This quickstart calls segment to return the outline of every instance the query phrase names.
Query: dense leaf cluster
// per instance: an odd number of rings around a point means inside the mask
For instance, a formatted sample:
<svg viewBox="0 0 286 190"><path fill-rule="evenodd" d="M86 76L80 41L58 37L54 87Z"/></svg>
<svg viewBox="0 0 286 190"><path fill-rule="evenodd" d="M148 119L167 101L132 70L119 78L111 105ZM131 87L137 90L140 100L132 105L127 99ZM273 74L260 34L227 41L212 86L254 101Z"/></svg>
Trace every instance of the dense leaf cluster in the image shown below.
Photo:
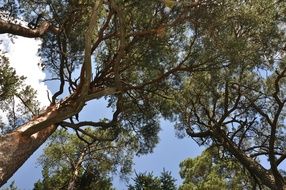
<svg viewBox="0 0 286 190"><path fill-rule="evenodd" d="M164 170L159 177L155 176L151 173L142 173L136 174L136 176L134 180L133 178L134 183L133 185L129 185L128 190L150 190L154 189L159 190L177 190L175 182L176 180L172 177L171 172L168 172Z"/></svg>

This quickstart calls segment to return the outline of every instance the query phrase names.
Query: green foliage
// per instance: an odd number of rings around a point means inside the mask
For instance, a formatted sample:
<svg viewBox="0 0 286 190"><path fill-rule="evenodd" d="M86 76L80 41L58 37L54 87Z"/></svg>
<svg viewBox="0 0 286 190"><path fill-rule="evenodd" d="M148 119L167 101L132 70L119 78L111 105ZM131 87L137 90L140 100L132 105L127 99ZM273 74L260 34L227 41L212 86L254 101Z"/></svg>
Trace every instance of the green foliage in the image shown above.
<svg viewBox="0 0 286 190"><path fill-rule="evenodd" d="M8 186L10 187L4 188L2 189L4 190L19 190L19 188L15 185L15 181L14 181Z"/></svg>
<svg viewBox="0 0 286 190"><path fill-rule="evenodd" d="M20 85L22 85L22 81L26 78L22 77L18 77L16 74L15 70L9 66L9 60L3 55L1 55L0 60L0 100L1 102L5 100L9 99L15 95L15 93Z"/></svg>
<svg viewBox="0 0 286 190"><path fill-rule="evenodd" d="M29 86L24 84L25 77L21 76L17 76L16 72L9 64L9 60L5 55L1 53L0 58L0 109L4 116L4 118L6 114L6 120L8 120L8 123L0 120L1 126L1 133L4 134L12 130L30 119L34 115L39 114L39 103L36 99L36 91Z"/></svg>
<svg viewBox="0 0 286 190"><path fill-rule="evenodd" d="M276 159L285 159L280 155L284 154L285 138L285 53L283 48L285 39L284 19L285 3L280 3L273 1L230 1L209 1L190 13L193 19L192 24L197 27L197 40L193 45L191 58L187 62L191 65L197 65L201 72L193 72L189 75L185 74L177 75L180 80L174 79L174 85L169 85L168 97L164 99L159 99L159 105L163 116L176 122L176 127L181 137L188 135L192 137L201 145L209 146L213 144L223 147L223 152L227 161L237 155L237 161L245 165L247 170L251 168L246 163L256 164L256 168L263 167L258 161L266 156L272 164L272 173L276 173L277 180L283 180L284 176L282 170L275 169ZM202 186L209 188L208 184L221 184L213 188L229 188L227 184L223 185L221 175L215 175L211 172L207 172L210 179L206 177ZM193 188L193 181L185 188ZM252 171L252 175L257 177L257 173ZM267 182L263 179L257 184ZM243 156L238 156L241 152Z"/></svg>
<svg viewBox="0 0 286 190"><path fill-rule="evenodd" d="M197 189L201 190L205 189L220 190L234 189L235 190L247 189L251 189L256 187L256 182L254 178L248 172L245 168L238 163L235 159L231 158L223 157L224 156L222 151L216 147L212 146L204 151L201 155L195 158L190 158L185 160L180 163L180 174L183 179L183 184L179 188L179 190L187 190L191 189L195 190Z"/></svg>
<svg viewBox="0 0 286 190"><path fill-rule="evenodd" d="M166 171L164 170L161 174L160 178L161 184L161 189L164 190L174 190L178 189L176 187L175 181L177 181L172 177L171 172Z"/></svg>
<svg viewBox="0 0 286 190"><path fill-rule="evenodd" d="M92 73L94 77L91 86L102 88L114 87L115 83L114 72L114 62L119 50L120 39L117 34L122 26L126 36L124 40L126 48L124 55L120 61L119 67L121 80L124 81L125 87L129 88L133 85L139 86L151 80L155 79L166 70L177 64L178 54L179 50L175 47L182 43L187 43L185 37L172 35L176 33L183 33L182 29L178 28L172 30L168 28L162 29L160 34L151 30L160 27L162 21L170 23L175 19L175 15L170 15L170 20L162 17L168 16L163 11L165 7L160 1L150 1L146 3L139 1L126 1L116 0L115 2L120 9L123 16L124 24L119 24L119 19L113 7L107 2L98 12L99 19L97 28L105 27L104 36L111 36L103 40L98 36L101 31L96 31L94 35L94 42L98 39L100 43L96 46L92 57L93 61L93 68ZM61 27L63 32L57 36L53 34L49 33L43 36L43 41L42 46L39 51L45 71L49 72L56 78L62 78L65 87L69 87L71 93L75 91L79 81L79 74L78 69L82 66L84 49L84 36L90 17L94 1L43 1L37 2L25 0L20 2L21 7L27 12L32 12L36 14L25 14L25 20L33 20L38 14L43 13L45 20ZM118 118L121 133L131 133L130 138L138 154L145 154L151 152L158 142L158 133L160 129L158 116L160 114L153 99L153 93L159 86L168 86L167 82L131 90L122 94L120 101L117 96L106 96L110 107L114 108L114 113L119 106L121 114ZM140 30L148 32L141 37L133 35ZM147 35L150 30L152 35ZM46 8L48 3L50 8ZM58 99L63 98L59 95ZM108 14L112 14L110 18Z"/></svg>
<svg viewBox="0 0 286 190"><path fill-rule="evenodd" d="M158 142L159 120L161 116L175 122L180 136L189 135L201 144L210 146L214 144L223 147L217 155L211 147L200 157L182 163L182 175L187 182L180 188L187 189L212 189L247 188L251 183L248 174L243 177L243 167L236 165L232 159L234 155L240 155L237 161L244 163L250 160L259 168L259 156L267 156L271 164L271 177L275 177L283 182L284 172L279 173L275 167L285 159L285 82L285 16L286 6L284 1L268 0L255 0L247 1L225 0L194 1L150 0L146 1L134 0L124 0L104 1L97 11L98 17L96 28L92 36L85 36L95 0L79 1L74 0L68 1L48 0L40 1L22 0L19 4L19 10L25 10L24 19L32 20L42 13L46 21L61 29L58 34L48 33L43 36L43 43L39 51L45 70L51 73L62 85L53 100L58 103L67 88L73 96L80 89L79 84L83 78L78 71L86 61L84 57L85 47L85 38L92 37L92 78L89 85L89 90L99 92L103 89L117 88L118 93L104 96L113 110L113 119L102 119L104 126L98 125L88 129L73 122L69 123L82 139L88 139L92 147L96 145L104 149L88 153L90 162L83 162L78 169L78 180L84 176L85 172L97 170L103 176L114 170L114 166L122 164L124 155L128 155L128 165L134 153L141 154L151 153ZM86 146L72 134L62 132L51 139L51 146L47 148L42 161L46 180L51 176L51 180L63 187L73 177L70 164L71 160L79 161ZM30 111L35 112L30 103L31 98L24 98L18 94L26 93L32 96L35 92L28 88L15 94L20 79L12 77L13 71L6 68L6 74L10 82L3 84L0 91L5 100L15 103L14 96L18 96ZM160 179L149 174L138 176L137 183L150 188L162 188ZM14 127L24 122L16 119L14 109L3 107L9 111L9 123ZM63 153L67 154L70 161L63 160ZM117 149L125 149L121 154ZM109 149L110 146L115 146L115 149ZM223 153L226 157L219 157ZM99 157L106 158L99 161ZM251 174L257 178L256 173Z"/></svg>
<svg viewBox="0 0 286 190"><path fill-rule="evenodd" d="M74 189L81 190L91 190L89 189L98 190L115 190L112 186L111 179L109 178L104 178L96 179L92 178L93 182L89 184L85 183L87 182L83 180L85 179L81 179L78 185L79 186ZM59 186L54 184L58 182L63 183L59 178L63 177L64 175L63 173L62 176L54 176L45 178L43 181L40 181L40 180L35 183L34 186L33 190L48 190L59 189ZM65 186L60 189L64 188L68 188Z"/></svg>
<svg viewBox="0 0 286 190"><path fill-rule="evenodd" d="M115 142L110 141L104 142L96 142L92 145L88 145L83 141L78 138L76 134L70 133L65 130L57 130L51 137L49 142L44 151L44 154L40 157L39 161L43 168L42 172L43 176L43 181L38 181L35 185L35 189L60 189L68 187L74 178L76 189L100 189L109 190L113 189L112 187L110 175L114 174L119 171L122 176L123 177L131 171L132 157L132 151L125 145L126 143L119 140Z"/></svg>
<svg viewBox="0 0 286 190"><path fill-rule="evenodd" d="M128 190L155 190L153 189L160 190L175 190L177 189L175 183L176 180L171 176L171 172L168 172L164 170L159 177L155 176L151 173L144 173L136 174L136 178L132 180L134 180L134 185L129 185Z"/></svg>

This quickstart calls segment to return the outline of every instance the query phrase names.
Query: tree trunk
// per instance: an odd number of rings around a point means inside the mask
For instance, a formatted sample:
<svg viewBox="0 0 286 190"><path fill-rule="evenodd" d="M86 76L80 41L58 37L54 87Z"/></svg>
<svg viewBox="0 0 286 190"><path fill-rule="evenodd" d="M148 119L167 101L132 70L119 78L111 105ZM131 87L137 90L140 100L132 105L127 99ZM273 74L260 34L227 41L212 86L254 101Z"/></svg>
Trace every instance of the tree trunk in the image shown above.
<svg viewBox="0 0 286 190"><path fill-rule="evenodd" d="M35 118L13 131L1 137L0 138L0 187L7 182L7 181L24 163L45 141L55 130L57 126L56 122L57 123L71 116L82 108L82 106L75 103L75 107L63 106L62 109L58 109L59 105L55 104L48 107L44 113L39 115Z"/></svg>
<svg viewBox="0 0 286 190"><path fill-rule="evenodd" d="M53 105L51 105L47 108L45 112L32 119L32 120L12 132L0 137L0 187L7 182L7 181L17 170L32 154L40 145L44 143L47 138L53 133L57 126L56 123L59 123L81 111L86 102L93 99L98 99L104 96L114 94L118 92L115 88L106 88L104 89L91 89L85 98L71 96L64 101Z"/></svg>
<svg viewBox="0 0 286 190"><path fill-rule="evenodd" d="M4 136L0 137L0 186L4 185L7 181L24 163L45 141L56 129L56 125L50 125L50 126L30 136L22 135L23 132L17 131L12 132Z"/></svg>
<svg viewBox="0 0 286 190"><path fill-rule="evenodd" d="M76 91L64 100L60 102L50 105L46 110L46 111L14 131L4 136L0 137L0 187L4 184L31 155L53 132L56 128L57 124L74 115L80 112L87 101L100 98L109 95L117 94L120 90L116 88L91 88L90 86L92 71L91 62L92 48L92 44L94 33L98 19L98 10L102 4L102 0L100 1L96 1L85 35L84 46L84 59L80 77L80 83ZM54 27L51 23L44 21L34 30L23 27L19 24L8 22L0 18L0 33L8 33L21 36L33 38L37 37L41 37L48 32L56 34L60 33L60 29Z"/></svg>
<svg viewBox="0 0 286 190"><path fill-rule="evenodd" d="M84 159L85 153L85 149L81 154L75 166L74 167L73 165L74 169L72 177L69 182L67 190L75 190L76 188L76 183L78 179L79 174L79 170Z"/></svg>
<svg viewBox="0 0 286 190"><path fill-rule="evenodd" d="M78 178L78 171L77 169L74 173L74 174L69 182L67 190L75 190L76 188L76 182Z"/></svg>
<svg viewBox="0 0 286 190"><path fill-rule="evenodd" d="M227 136L224 131L223 131L218 128L217 129L214 133L214 137L220 142L221 142L223 147L231 153L248 171L259 179L260 179L261 183L266 186L273 190L286 190L286 184L281 183L277 185L277 180L269 171L264 168L257 162L251 158L249 157L234 144Z"/></svg>

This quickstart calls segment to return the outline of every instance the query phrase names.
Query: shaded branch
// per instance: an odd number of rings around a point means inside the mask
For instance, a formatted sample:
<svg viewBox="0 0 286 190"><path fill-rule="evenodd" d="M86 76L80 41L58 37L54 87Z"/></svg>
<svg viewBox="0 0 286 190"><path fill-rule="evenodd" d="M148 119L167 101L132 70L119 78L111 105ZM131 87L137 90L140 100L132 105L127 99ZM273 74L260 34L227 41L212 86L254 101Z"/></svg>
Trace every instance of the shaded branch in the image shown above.
<svg viewBox="0 0 286 190"><path fill-rule="evenodd" d="M92 14L89 23L88 27L85 33L84 48L84 62L81 70L80 79L80 83L78 87L76 95L78 95L82 97L85 97L88 93L88 89L91 81L92 75L91 57L92 51L92 43L93 33L95 30L97 26L97 22L99 17L99 10L102 5L102 0L98 1L97 0L92 10Z"/></svg>
<svg viewBox="0 0 286 190"><path fill-rule="evenodd" d="M195 137L202 138L206 138L211 136L212 134L213 133L209 130L201 132L194 132L189 128L187 128L186 131L187 134L192 137L197 138Z"/></svg>
<svg viewBox="0 0 286 190"><path fill-rule="evenodd" d="M99 122L87 121L76 123L71 123L65 121L58 123L63 126L68 127L75 129L79 129L81 127L86 126L99 127L103 129L106 129L111 127L114 126L115 123L113 121L109 122Z"/></svg>
<svg viewBox="0 0 286 190"><path fill-rule="evenodd" d="M277 166L281 164L286 158L286 154L281 155L276 161L276 164Z"/></svg>
<svg viewBox="0 0 286 190"><path fill-rule="evenodd" d="M66 47L65 49L66 44L65 43L65 39L62 45L60 37L59 35L57 41L59 48L60 52L62 52L64 53L61 53L60 58L60 66L59 71L60 83L60 87L58 91L52 96L52 103L55 104L56 100L57 97L63 93L65 83L64 76L64 68L66 60L66 59L65 55L64 55L66 51L65 52Z"/></svg>
<svg viewBox="0 0 286 190"><path fill-rule="evenodd" d="M0 19L0 34L2 34L7 33L24 37L32 38L41 37L48 32L53 32L51 33L58 34L60 31L60 29L54 27L51 23L47 21L43 21L38 27L34 29L30 29L22 26L19 24L12 23L4 20Z"/></svg>

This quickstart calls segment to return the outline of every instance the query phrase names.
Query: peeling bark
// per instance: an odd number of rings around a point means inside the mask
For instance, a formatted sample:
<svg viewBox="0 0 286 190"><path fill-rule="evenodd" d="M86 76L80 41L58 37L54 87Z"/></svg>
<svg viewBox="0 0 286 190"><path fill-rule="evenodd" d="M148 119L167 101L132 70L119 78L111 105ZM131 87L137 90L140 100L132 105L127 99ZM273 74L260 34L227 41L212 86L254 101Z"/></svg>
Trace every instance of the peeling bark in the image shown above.
<svg viewBox="0 0 286 190"><path fill-rule="evenodd" d="M51 125L40 131L30 136L23 135L23 132L16 131L8 134L4 136L0 137L0 186L6 183L9 178L21 167L24 163L46 140L55 130L57 126L55 125Z"/></svg>
<svg viewBox="0 0 286 190"><path fill-rule="evenodd" d="M111 95L117 93L117 90L114 88L107 88L105 89L90 89L90 90L85 98L81 97L77 98L77 96L71 96L62 102L48 107L45 112L41 114L19 128L12 132L0 137L0 187L7 182L7 181L24 163L39 147L55 130L58 123L64 120L81 111L84 106L86 102L92 99L97 99L107 95Z"/></svg>

